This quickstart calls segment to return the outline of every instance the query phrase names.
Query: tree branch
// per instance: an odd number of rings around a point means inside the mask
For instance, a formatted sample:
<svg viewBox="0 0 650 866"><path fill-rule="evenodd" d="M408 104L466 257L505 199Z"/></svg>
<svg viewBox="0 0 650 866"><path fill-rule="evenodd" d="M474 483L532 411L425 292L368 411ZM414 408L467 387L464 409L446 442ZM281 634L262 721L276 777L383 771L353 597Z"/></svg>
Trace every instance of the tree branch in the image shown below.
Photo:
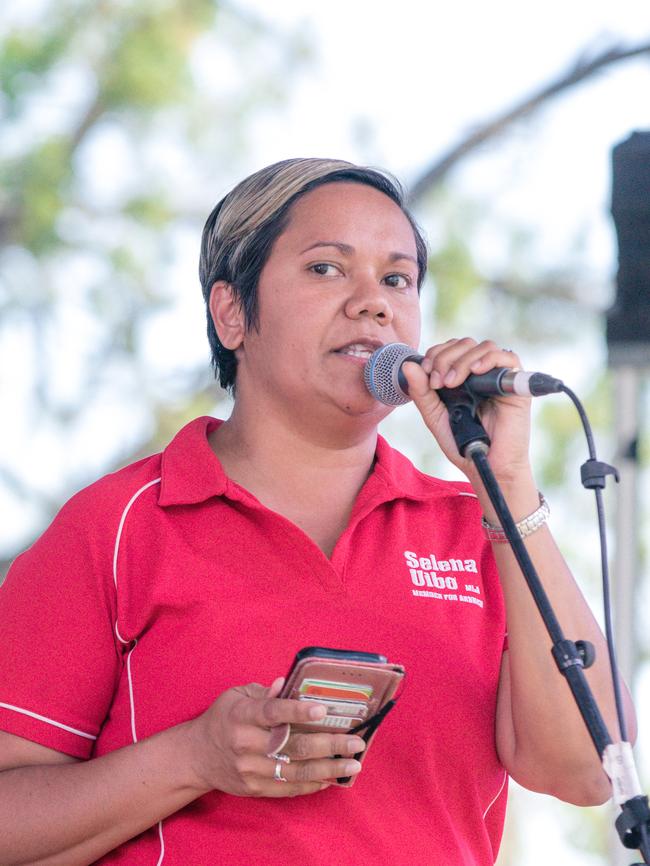
<svg viewBox="0 0 650 866"><path fill-rule="evenodd" d="M583 55L569 70L494 118L478 127L439 158L415 181L409 192L408 203L412 206L420 201L429 190L441 182L455 165L470 153L503 132L516 121L532 113L544 103L566 90L586 80L607 66L645 54L650 54L650 40L630 47L612 46L590 60Z"/></svg>
<svg viewBox="0 0 650 866"><path fill-rule="evenodd" d="M105 112L105 108L99 91L92 102L86 109L85 113L80 119L76 127L70 134L70 157L72 157L83 141L89 132Z"/></svg>

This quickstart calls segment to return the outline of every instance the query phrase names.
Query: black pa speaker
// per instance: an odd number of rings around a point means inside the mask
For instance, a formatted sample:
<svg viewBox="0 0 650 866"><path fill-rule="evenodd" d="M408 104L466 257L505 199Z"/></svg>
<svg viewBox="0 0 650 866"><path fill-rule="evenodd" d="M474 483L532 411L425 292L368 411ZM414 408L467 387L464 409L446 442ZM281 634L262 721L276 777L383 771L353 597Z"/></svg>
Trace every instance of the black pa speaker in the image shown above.
<svg viewBox="0 0 650 866"><path fill-rule="evenodd" d="M616 301L607 314L607 340L610 363L650 368L650 132L636 132L612 149L612 214L616 231L619 251Z"/></svg>

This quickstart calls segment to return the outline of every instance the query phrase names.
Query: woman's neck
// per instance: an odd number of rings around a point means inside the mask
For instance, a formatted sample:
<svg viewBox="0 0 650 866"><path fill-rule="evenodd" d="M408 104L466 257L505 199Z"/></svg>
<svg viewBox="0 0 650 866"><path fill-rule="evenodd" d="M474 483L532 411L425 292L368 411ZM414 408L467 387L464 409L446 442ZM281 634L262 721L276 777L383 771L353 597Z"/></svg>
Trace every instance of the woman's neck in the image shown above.
<svg viewBox="0 0 650 866"><path fill-rule="evenodd" d="M231 417L210 434L210 444L229 477L256 496L264 505L282 514L300 527L329 555L338 537L346 526L356 498L372 470L377 438L376 426L355 437L325 437L322 430L312 434L276 416L266 417L260 422L260 412L251 418L236 404Z"/></svg>
<svg viewBox="0 0 650 866"><path fill-rule="evenodd" d="M371 470L376 446L377 435L376 426L354 430L354 436L348 431L337 431L336 435L330 435L322 428L307 430L295 424L294 420L255 412L249 413L236 403L231 416L211 434L210 443L215 453L222 463L227 474L236 481L242 473L257 477L266 484L298 490L303 487L309 488L314 477L329 477L330 483L339 484L346 478L362 479L359 488Z"/></svg>

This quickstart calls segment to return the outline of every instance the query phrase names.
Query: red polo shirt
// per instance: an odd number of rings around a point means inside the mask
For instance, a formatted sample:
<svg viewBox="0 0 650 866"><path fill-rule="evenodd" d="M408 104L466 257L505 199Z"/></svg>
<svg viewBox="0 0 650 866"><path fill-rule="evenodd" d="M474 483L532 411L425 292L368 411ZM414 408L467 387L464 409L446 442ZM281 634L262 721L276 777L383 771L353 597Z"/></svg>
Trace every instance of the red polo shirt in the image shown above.
<svg viewBox="0 0 650 866"><path fill-rule="evenodd" d="M0 729L87 760L201 714L225 688L254 681L267 684L286 672L297 649L311 644L379 652L407 667L406 689L377 735L359 778L350 789L330 788L315 795L282 799L252 799L211 792L105 857L99 863L147 866L252 866L389 864L393 866L486 866L494 861L500 840L507 788L494 743L496 693L505 632L504 606L492 555L479 530L479 505L469 486L426 477L380 437L374 471L360 492L348 524L330 559L297 527L226 477L206 438L220 421L200 417L183 428L165 451L101 479L72 498L33 547L17 559L0 591L0 632L7 651L0 657Z"/></svg>

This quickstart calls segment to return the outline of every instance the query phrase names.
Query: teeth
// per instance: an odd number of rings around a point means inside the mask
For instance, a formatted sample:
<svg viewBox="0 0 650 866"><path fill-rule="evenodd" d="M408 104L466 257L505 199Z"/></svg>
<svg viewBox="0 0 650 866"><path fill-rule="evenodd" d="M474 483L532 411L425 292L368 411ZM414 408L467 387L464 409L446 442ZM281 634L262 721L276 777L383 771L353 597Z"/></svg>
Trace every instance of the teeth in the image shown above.
<svg viewBox="0 0 650 866"><path fill-rule="evenodd" d="M366 346L361 344L350 344L339 351L343 354L369 359L374 352Z"/></svg>

